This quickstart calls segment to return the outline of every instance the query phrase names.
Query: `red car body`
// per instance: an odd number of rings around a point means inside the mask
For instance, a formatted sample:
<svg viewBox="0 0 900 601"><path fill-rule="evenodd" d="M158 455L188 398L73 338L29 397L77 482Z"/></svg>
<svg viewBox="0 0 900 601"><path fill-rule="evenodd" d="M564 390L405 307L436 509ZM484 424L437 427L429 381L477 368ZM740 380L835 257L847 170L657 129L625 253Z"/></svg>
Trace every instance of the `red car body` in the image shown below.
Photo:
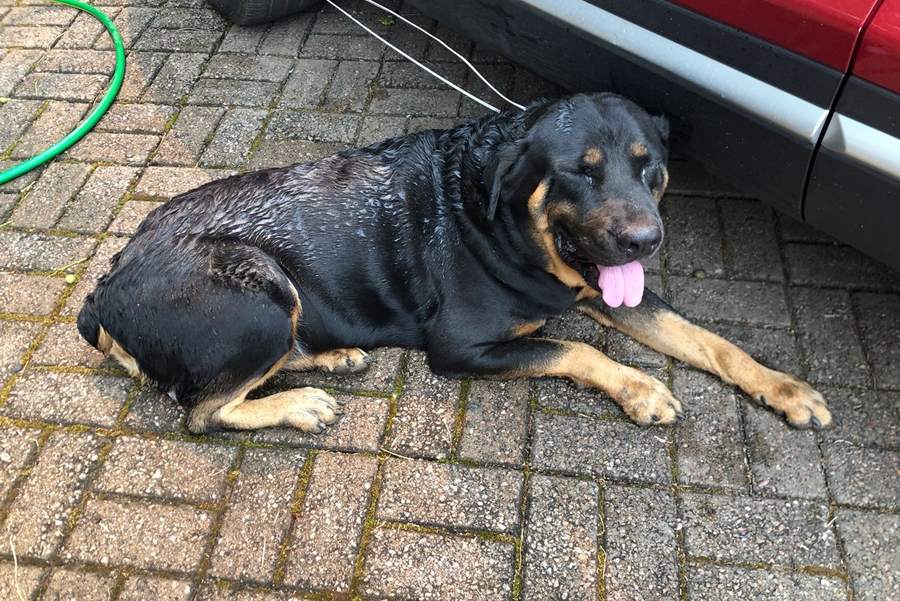
<svg viewBox="0 0 900 601"><path fill-rule="evenodd" d="M856 45L863 28L879 2L875 0L733 0L724 2L713 0L671 0L676 4L720 22L731 26L840 71L847 71Z"/></svg>
<svg viewBox="0 0 900 601"><path fill-rule="evenodd" d="M853 67L853 75L894 92L900 95L900 3L892 1L881 4L865 31Z"/></svg>

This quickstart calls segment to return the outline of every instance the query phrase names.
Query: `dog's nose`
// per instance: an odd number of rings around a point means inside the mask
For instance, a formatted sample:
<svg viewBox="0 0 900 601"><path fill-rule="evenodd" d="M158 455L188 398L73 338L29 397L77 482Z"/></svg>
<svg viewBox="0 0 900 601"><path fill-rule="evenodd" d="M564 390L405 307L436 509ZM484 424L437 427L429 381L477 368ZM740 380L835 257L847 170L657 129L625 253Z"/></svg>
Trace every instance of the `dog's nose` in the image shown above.
<svg viewBox="0 0 900 601"><path fill-rule="evenodd" d="M660 243L662 238L662 232L660 228L656 226L650 226L648 227L638 228L626 231L620 234L617 241L620 249L630 258L635 260L643 258L650 255L656 250Z"/></svg>

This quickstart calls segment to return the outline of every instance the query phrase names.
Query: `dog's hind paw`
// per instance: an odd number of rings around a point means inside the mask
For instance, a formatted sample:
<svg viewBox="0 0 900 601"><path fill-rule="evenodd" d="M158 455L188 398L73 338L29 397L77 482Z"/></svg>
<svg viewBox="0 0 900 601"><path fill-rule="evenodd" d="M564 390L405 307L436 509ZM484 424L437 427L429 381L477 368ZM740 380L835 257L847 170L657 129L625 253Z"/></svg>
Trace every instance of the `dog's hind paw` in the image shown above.
<svg viewBox="0 0 900 601"><path fill-rule="evenodd" d="M282 369L297 370L302 370L318 369L323 372L339 375L348 375L360 373L366 371L376 360L364 351L358 348L345 348L325 351L309 355L301 355L293 357L284 365Z"/></svg>
<svg viewBox="0 0 900 601"><path fill-rule="evenodd" d="M789 374L766 369L765 378L758 383L757 390L748 391L754 399L785 418L789 425L799 429L806 429L813 427L818 429L830 427L835 421L822 395L807 383Z"/></svg>
<svg viewBox="0 0 900 601"><path fill-rule="evenodd" d="M374 358L370 357L366 352L358 348L348 348L346 349L339 349L327 352L328 357L323 357L323 362L319 364L319 368L323 371L340 375L346 375L360 373L366 371L371 363L375 362Z"/></svg>

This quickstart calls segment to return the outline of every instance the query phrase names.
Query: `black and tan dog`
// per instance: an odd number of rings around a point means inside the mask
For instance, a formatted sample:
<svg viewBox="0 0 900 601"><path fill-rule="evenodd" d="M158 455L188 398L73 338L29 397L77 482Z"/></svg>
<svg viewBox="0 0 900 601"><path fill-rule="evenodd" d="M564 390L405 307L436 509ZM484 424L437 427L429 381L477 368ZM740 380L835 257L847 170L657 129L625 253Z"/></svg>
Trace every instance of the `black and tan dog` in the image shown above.
<svg viewBox="0 0 900 601"><path fill-rule="evenodd" d="M657 251L664 233L657 206L667 184L667 124L619 96L600 93L532 105L519 114L500 113L447 130L422 132L339 153L313 163L253 172L214 182L177 197L151 213L90 296L78 318L79 331L91 344L118 360L133 376L148 378L190 410L188 426L192 432L286 425L317 432L341 413L332 396L308 387L247 401L245 395L279 370L320 368L343 374L368 368L366 348L397 346L426 350L433 372L449 376L564 376L607 393L639 424L670 423L683 416L681 406L664 384L635 369L618 364L587 344L529 336L546 321L574 305L602 324L614 326L655 349L718 375L800 427L829 425L833 420L820 394L798 378L764 368L735 346L685 320L643 287L643 273L637 261Z"/></svg>

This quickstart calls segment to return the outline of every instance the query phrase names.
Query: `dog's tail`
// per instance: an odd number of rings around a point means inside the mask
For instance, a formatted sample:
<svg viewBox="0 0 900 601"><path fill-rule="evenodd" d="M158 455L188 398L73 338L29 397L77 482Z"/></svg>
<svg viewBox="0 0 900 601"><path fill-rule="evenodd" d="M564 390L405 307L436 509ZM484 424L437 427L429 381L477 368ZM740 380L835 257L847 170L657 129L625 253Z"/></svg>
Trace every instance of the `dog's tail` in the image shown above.
<svg viewBox="0 0 900 601"><path fill-rule="evenodd" d="M82 308L77 319L77 328L82 337L91 345L100 350L100 335L101 325L99 315L98 295L100 294L109 276L118 266L122 251L114 254L109 261L109 272L101 277L99 279L93 291L87 295Z"/></svg>
<svg viewBox="0 0 900 601"><path fill-rule="evenodd" d="M77 328L82 337L90 344L96 348L99 348L99 338L100 324L97 306L94 293L90 293L86 298L85 302L77 318Z"/></svg>

